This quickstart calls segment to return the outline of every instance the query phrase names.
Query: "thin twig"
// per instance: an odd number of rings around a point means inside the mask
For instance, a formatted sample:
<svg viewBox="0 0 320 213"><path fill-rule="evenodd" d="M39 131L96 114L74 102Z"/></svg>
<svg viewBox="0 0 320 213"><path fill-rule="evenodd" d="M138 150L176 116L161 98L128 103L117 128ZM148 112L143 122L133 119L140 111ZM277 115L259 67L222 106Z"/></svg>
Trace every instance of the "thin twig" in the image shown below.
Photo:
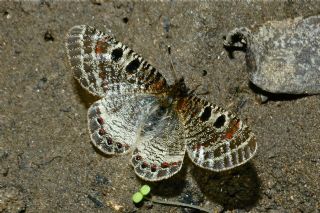
<svg viewBox="0 0 320 213"><path fill-rule="evenodd" d="M183 203L179 202L167 201L158 200L153 198L149 199L145 197L145 199L150 201L156 203L167 205L171 205L183 207L191 208L210 213L212 212L209 210L195 205Z"/></svg>

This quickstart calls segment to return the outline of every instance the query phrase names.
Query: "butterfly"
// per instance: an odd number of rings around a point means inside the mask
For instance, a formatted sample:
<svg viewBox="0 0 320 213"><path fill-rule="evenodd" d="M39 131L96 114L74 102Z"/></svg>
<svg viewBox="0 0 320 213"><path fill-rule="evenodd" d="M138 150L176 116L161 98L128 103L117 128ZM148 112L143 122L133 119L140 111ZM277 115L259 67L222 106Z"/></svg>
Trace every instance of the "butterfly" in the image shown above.
<svg viewBox="0 0 320 213"><path fill-rule="evenodd" d="M181 170L185 152L194 164L205 169L219 172L233 168L245 163L255 155L257 147L255 136L248 127L241 120L231 113L223 109L195 96L186 86L183 79L177 80L172 85L168 85L165 78L152 66L132 50L116 40L111 36L89 26L81 25L70 28L66 40L66 47L70 65L75 77L83 88L100 99L90 106L87 116L90 135L93 145L107 155L118 155L132 152L131 162L135 172L140 178L149 181L157 181L169 178Z"/></svg>

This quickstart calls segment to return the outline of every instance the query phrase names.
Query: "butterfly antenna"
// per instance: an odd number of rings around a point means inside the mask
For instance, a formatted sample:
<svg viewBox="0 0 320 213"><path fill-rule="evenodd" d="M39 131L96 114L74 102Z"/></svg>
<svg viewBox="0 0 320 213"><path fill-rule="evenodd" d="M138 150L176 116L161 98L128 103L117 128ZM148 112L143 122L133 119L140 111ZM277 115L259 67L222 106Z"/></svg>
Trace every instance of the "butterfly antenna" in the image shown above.
<svg viewBox="0 0 320 213"><path fill-rule="evenodd" d="M170 59L170 66L174 80L175 81L177 81L178 77L177 79L177 73L174 67L173 62L171 55L171 48L169 45L167 49L168 50L168 54Z"/></svg>
<svg viewBox="0 0 320 213"><path fill-rule="evenodd" d="M199 88L200 84L198 84L198 86L197 84L195 88L190 90L189 95L194 95L197 89Z"/></svg>
<svg viewBox="0 0 320 213"><path fill-rule="evenodd" d="M199 88L201 85L202 84L199 84L195 86L195 88L190 90L189 95L197 95L198 96L207 95L211 92L207 91L201 92L196 93L196 92Z"/></svg>

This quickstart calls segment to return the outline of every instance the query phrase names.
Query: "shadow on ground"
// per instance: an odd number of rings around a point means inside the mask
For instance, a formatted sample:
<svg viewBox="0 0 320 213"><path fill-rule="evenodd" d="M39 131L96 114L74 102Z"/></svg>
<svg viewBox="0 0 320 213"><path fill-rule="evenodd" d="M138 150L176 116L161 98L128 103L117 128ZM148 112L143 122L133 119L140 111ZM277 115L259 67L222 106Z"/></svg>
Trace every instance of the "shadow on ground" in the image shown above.
<svg viewBox="0 0 320 213"><path fill-rule="evenodd" d="M250 210L258 201L260 197L260 190L261 182L254 167L251 163L245 165L230 171L222 172L218 173L214 172L206 171L198 167L194 166L191 172L199 187L203 194L210 200L221 205L226 209L245 209Z"/></svg>
<svg viewBox="0 0 320 213"><path fill-rule="evenodd" d="M84 105L87 109L96 101L100 99L100 98L95 96L91 94L81 87L80 83L75 79L73 81L73 86L76 91L76 94L78 94L80 100L82 105Z"/></svg>
<svg viewBox="0 0 320 213"><path fill-rule="evenodd" d="M307 97L312 95L308 94L296 94L278 93L271 93L264 90L258 87L251 82L249 82L249 87L252 91L261 96L261 95L267 97L267 100L270 101L293 101L302 98Z"/></svg>
<svg viewBox="0 0 320 213"><path fill-rule="evenodd" d="M205 170L196 166L192 165L189 159L185 159L183 168L178 174L166 180L158 182L147 182L140 180L142 185L147 184L151 186L153 195L168 199L176 197L179 197L179 202L187 203L195 205L199 205L203 202L205 197L214 203L221 205L224 210L239 209L244 209L249 210L254 207L260 198L261 190L260 192L261 181L258 177L255 167L250 163L230 171L222 172L218 173ZM190 171L196 184L192 184L189 180L186 179L188 166L192 167Z"/></svg>

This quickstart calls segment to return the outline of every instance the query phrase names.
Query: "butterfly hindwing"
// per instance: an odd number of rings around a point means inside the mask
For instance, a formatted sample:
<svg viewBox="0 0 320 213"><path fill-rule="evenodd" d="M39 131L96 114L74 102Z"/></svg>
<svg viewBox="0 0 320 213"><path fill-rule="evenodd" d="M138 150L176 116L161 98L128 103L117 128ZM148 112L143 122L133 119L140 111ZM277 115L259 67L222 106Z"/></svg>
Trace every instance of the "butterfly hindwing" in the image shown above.
<svg viewBox="0 0 320 213"><path fill-rule="evenodd" d="M177 104L176 109L184 126L185 136L185 140L187 147L187 152L191 160L197 165L203 168L214 171L221 171L233 168L245 163L255 154L257 146L254 135L248 127L239 119L229 112L222 109L194 96L190 96L185 98L180 99Z"/></svg>
<svg viewBox="0 0 320 213"><path fill-rule="evenodd" d="M110 97L99 100L92 104L88 111L88 124L92 142L98 149L107 154L121 154L126 152L134 146L137 139L137 131L148 115L148 111L151 106L153 106L156 100L155 96L144 94L145 95L119 95L116 97Z"/></svg>
<svg viewBox="0 0 320 213"><path fill-rule="evenodd" d="M136 147L133 151L132 160L132 164L137 175L145 180L152 181L157 181L168 178L177 173L181 169L186 148L183 138L183 127L179 121L176 113L170 108L163 108L159 105L156 105L149 110L149 114L140 127L136 143Z"/></svg>
<svg viewBox="0 0 320 213"><path fill-rule="evenodd" d="M116 40L112 37L92 27L84 25L79 25L71 28L67 36L66 46L69 60L76 79L80 82L81 86L96 96L103 97L107 94L112 95L112 94L153 93L161 93L167 89L167 82L159 72L129 48Z"/></svg>

